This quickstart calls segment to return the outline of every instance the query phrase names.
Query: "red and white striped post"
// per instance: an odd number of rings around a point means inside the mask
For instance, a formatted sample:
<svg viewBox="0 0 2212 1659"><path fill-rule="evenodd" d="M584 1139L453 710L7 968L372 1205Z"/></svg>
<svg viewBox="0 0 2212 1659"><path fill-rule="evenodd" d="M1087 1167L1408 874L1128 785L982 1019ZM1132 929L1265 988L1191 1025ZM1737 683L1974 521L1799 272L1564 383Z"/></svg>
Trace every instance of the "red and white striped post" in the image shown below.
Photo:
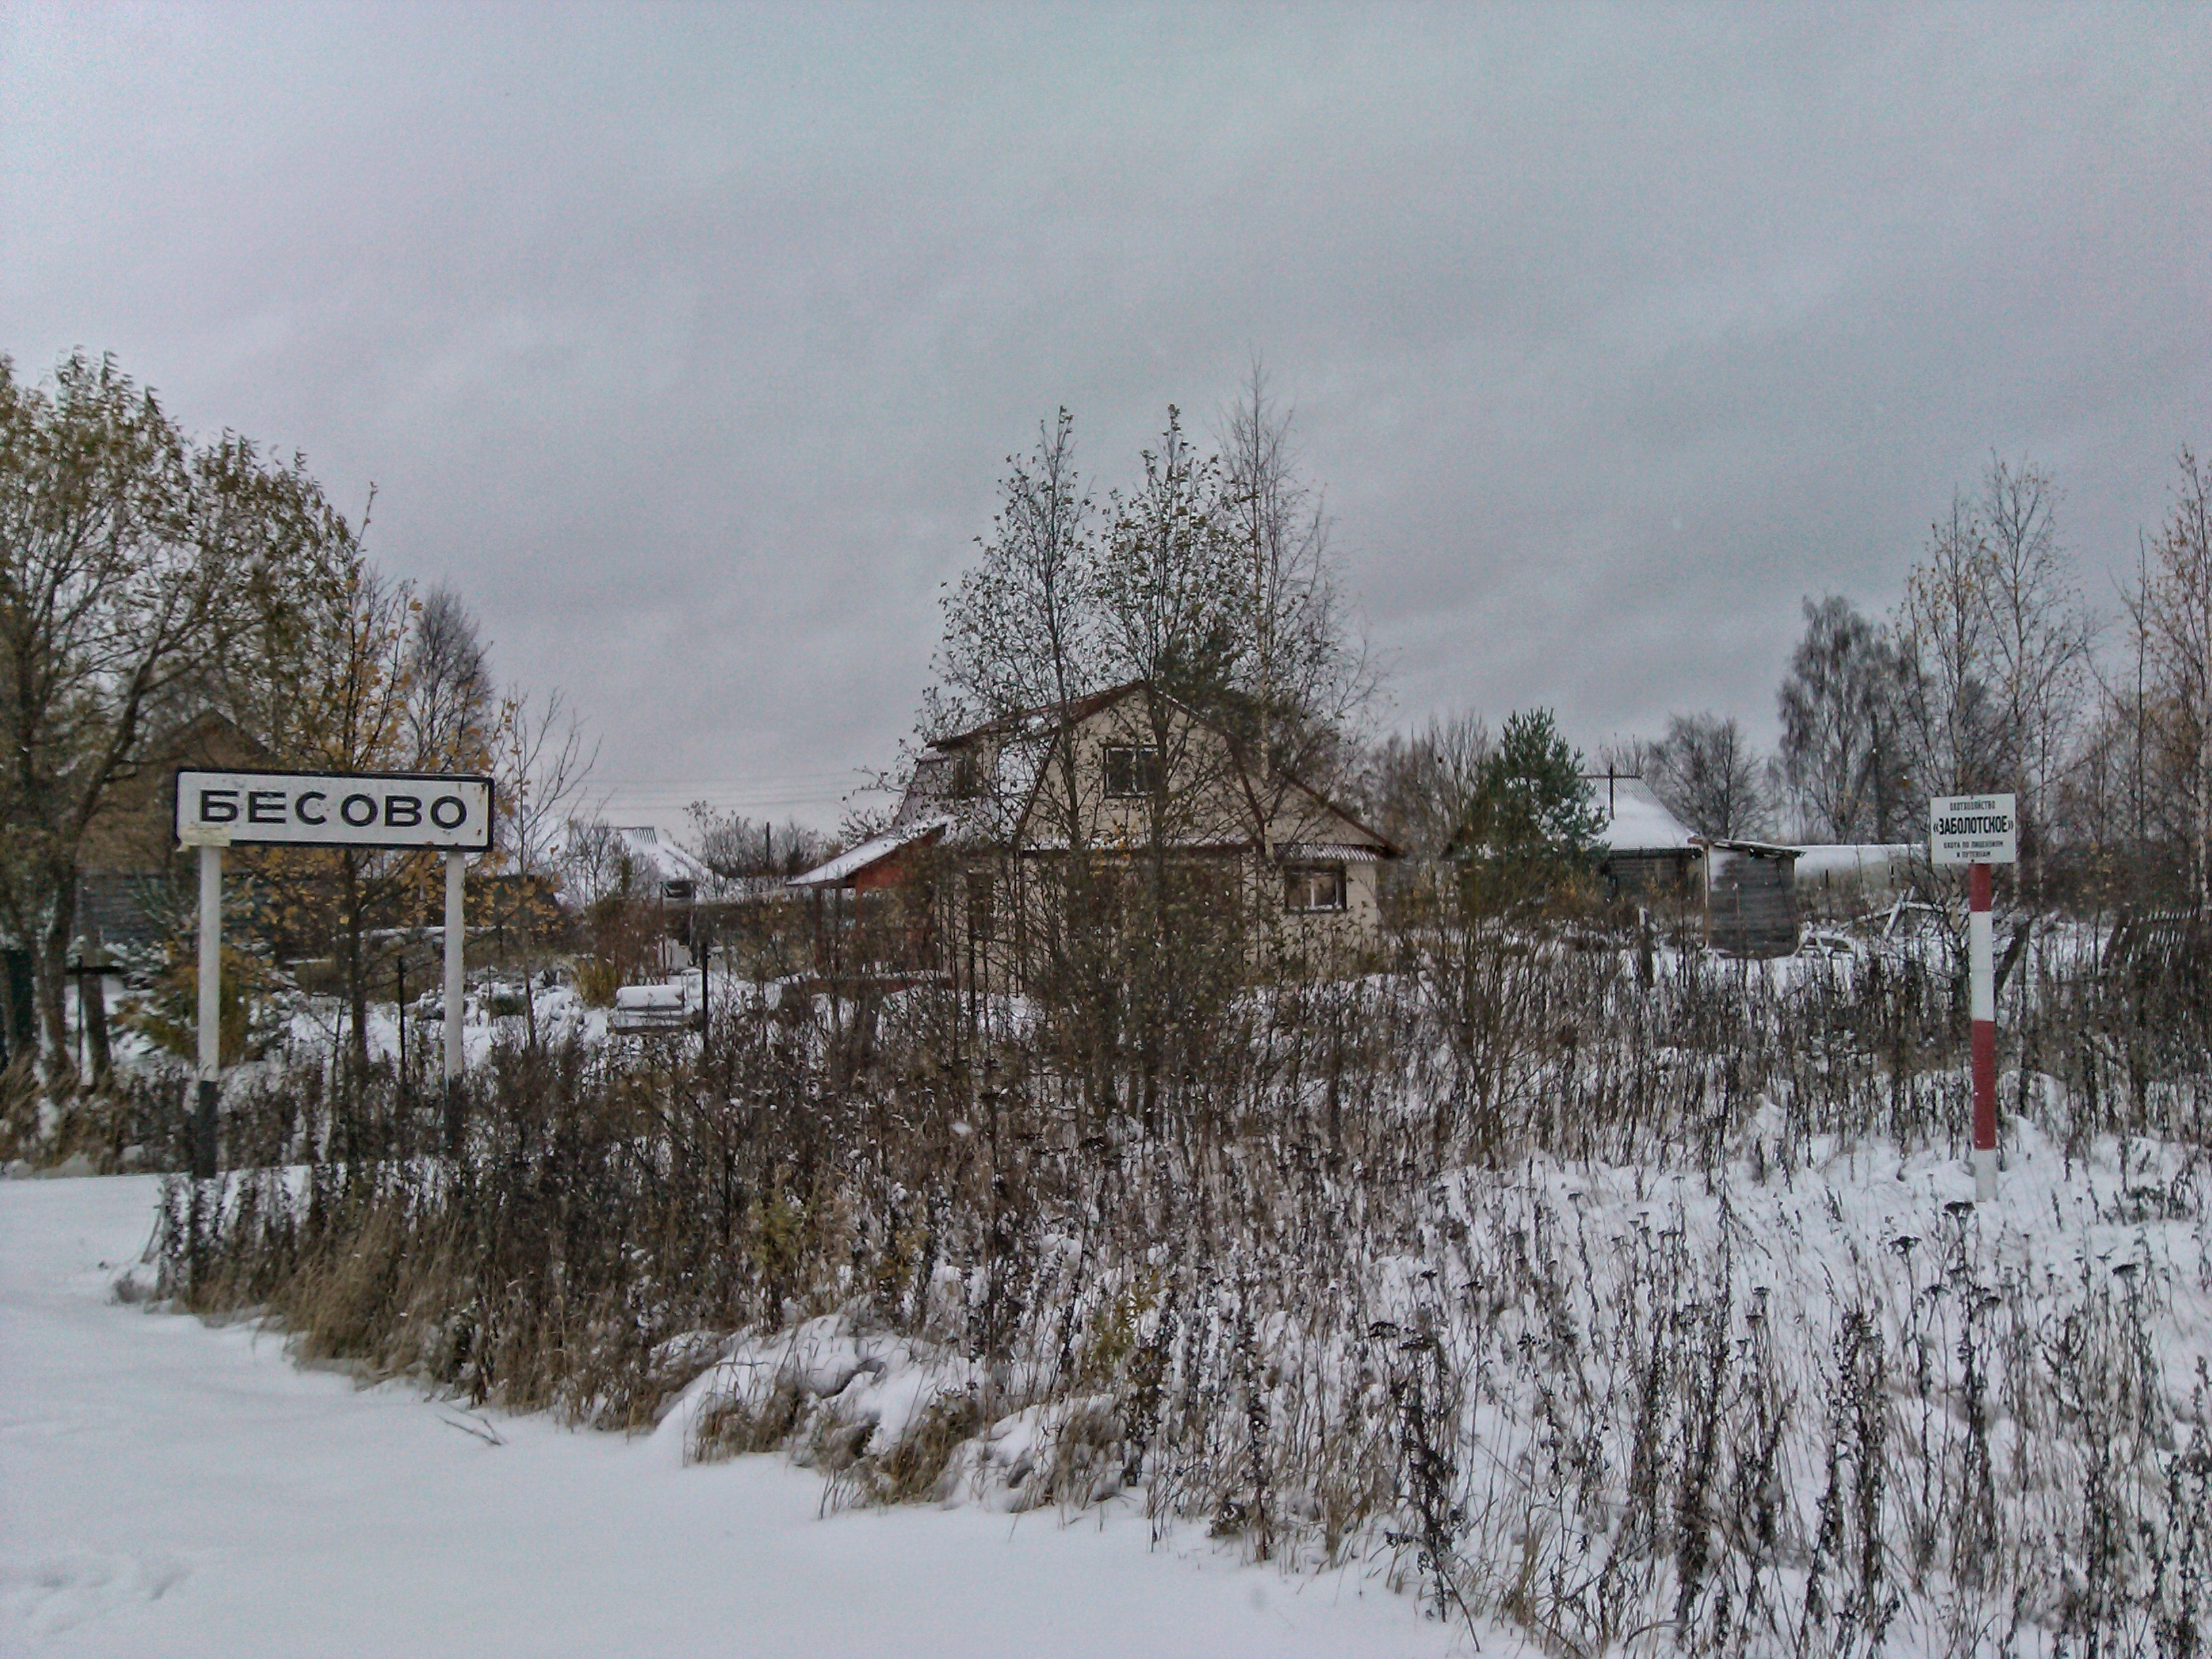
<svg viewBox="0 0 2212 1659"><path fill-rule="evenodd" d="M1993 1203L1996 1191L1997 1126L1996 1092L1996 1040L1990 864L1975 861L1968 869L1968 938L1972 1099L1972 1155L1976 1203Z"/></svg>
<svg viewBox="0 0 2212 1659"><path fill-rule="evenodd" d="M1939 798L1930 801L1930 862L1936 866L1966 866L1968 892L1968 955L1972 1099L1972 1158L1977 1204L1989 1204L1996 1199L1997 1164L1995 998L1991 903L1993 864L2017 862L2016 797L2006 793Z"/></svg>

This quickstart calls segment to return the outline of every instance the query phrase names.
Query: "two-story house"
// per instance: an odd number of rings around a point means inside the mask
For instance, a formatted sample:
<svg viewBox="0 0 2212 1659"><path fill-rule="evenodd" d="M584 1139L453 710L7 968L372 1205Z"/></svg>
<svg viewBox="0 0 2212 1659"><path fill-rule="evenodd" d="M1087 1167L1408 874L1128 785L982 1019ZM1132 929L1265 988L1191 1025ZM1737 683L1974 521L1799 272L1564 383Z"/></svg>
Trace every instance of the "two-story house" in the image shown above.
<svg viewBox="0 0 2212 1659"><path fill-rule="evenodd" d="M904 906L896 954L994 989L1027 983L1079 864L1091 875L1091 888L1170 867L1217 912L1230 908L1255 957L1280 946L1305 961L1350 962L1377 941L1379 864L1398 855L1389 842L1285 769L1261 766L1222 726L1140 682L936 738L921 755L889 826L879 835L792 880L793 889L814 895L824 910L824 939L848 935L873 898Z"/></svg>

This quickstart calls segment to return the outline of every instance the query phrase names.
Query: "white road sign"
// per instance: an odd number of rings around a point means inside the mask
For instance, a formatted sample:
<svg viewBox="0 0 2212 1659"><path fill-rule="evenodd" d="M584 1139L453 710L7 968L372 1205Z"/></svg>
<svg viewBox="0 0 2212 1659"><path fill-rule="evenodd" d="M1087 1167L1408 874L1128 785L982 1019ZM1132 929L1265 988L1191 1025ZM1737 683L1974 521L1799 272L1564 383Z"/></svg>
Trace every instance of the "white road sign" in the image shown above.
<svg viewBox="0 0 2212 1659"><path fill-rule="evenodd" d="M179 846L214 844L350 847L471 852L489 851L492 834L492 779L482 776L399 774L322 774L186 769L176 774L175 828Z"/></svg>
<svg viewBox="0 0 2212 1659"><path fill-rule="evenodd" d="M1937 866L1978 864L2010 864L2017 863L2017 819L2014 793L1933 798L1930 803L1930 861Z"/></svg>

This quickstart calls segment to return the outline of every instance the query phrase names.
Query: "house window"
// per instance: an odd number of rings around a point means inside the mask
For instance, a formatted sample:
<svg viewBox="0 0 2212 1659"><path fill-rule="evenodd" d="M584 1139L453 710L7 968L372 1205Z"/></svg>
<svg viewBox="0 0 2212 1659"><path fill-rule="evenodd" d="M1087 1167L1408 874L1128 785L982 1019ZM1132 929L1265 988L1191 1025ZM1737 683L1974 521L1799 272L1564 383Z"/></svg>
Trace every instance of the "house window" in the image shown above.
<svg viewBox="0 0 2212 1659"><path fill-rule="evenodd" d="M1292 865L1285 867L1285 909L1297 913L1343 911L1346 907L1346 879L1344 864L1332 863Z"/></svg>
<svg viewBox="0 0 2212 1659"><path fill-rule="evenodd" d="M1119 744L1105 746L1103 752L1106 796L1122 799L1150 797L1158 791L1160 781L1159 755L1157 747Z"/></svg>
<svg viewBox="0 0 2212 1659"><path fill-rule="evenodd" d="M968 932L971 939L981 941L993 938L993 881L989 875L971 874L968 879L966 893Z"/></svg>

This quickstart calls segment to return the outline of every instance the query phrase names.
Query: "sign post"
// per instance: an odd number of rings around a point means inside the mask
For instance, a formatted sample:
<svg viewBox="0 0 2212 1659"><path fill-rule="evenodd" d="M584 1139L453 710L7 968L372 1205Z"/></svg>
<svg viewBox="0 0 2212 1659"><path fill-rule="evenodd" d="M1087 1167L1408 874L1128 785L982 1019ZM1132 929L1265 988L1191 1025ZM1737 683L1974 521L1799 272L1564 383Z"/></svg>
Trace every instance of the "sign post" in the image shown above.
<svg viewBox="0 0 2212 1659"><path fill-rule="evenodd" d="M178 845L200 849L198 1097L193 1129L193 1174L201 1179L214 1176L218 1160L216 1110L220 1070L220 908L222 848L235 844L359 848L396 852L434 850L446 854L445 1025L446 1127L448 1151L458 1151L463 988L463 884L465 854L489 852L492 837L493 784L489 777L456 775L297 773L187 769L175 774L175 830Z"/></svg>
<svg viewBox="0 0 2212 1659"><path fill-rule="evenodd" d="M461 1149L461 1079L464 1070L463 1024L465 984L463 952L465 933L463 902L465 854L449 850L445 857L444 973L443 1011L444 1026L445 1136L448 1156L458 1156Z"/></svg>
<svg viewBox="0 0 2212 1659"><path fill-rule="evenodd" d="M1996 1182L1996 1034L1991 904L1991 865L2017 862L2017 817L2014 794L2008 793L1933 799L1930 804L1930 860L1936 866L1966 866L1968 887L1968 945L1973 1100L1972 1156L1978 1205L1995 1201Z"/></svg>
<svg viewBox="0 0 2212 1659"><path fill-rule="evenodd" d="M197 825L179 830L180 844L198 848L199 887L196 1098L191 1132L191 1171L195 1179L212 1178L218 1161L217 1103L221 1071L220 1036L220 974L222 851L228 838L219 826Z"/></svg>

